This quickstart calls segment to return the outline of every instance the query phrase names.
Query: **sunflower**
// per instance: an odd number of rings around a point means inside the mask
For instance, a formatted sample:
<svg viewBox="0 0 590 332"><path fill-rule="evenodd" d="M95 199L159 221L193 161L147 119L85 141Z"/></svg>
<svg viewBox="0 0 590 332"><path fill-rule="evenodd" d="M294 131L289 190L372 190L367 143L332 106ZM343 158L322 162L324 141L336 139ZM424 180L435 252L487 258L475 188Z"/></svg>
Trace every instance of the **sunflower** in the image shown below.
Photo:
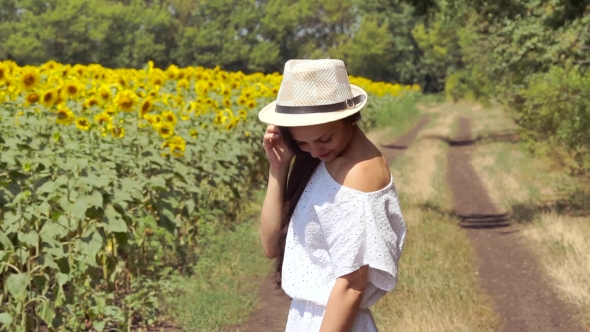
<svg viewBox="0 0 590 332"><path fill-rule="evenodd" d="M167 74L168 79L174 79L178 78L179 70L179 68L175 65L170 65L166 71L166 76Z"/></svg>
<svg viewBox="0 0 590 332"><path fill-rule="evenodd" d="M221 93L222 96L226 97L226 98L231 96L232 92L231 89L230 89L224 85L222 88Z"/></svg>
<svg viewBox="0 0 590 332"><path fill-rule="evenodd" d="M170 144L173 145L186 145L186 143L184 139L180 136L176 135L169 139Z"/></svg>
<svg viewBox="0 0 590 332"><path fill-rule="evenodd" d="M48 108L52 107L57 99L57 93L55 90L51 89L52 90L48 90L43 93L41 98L41 102L44 106Z"/></svg>
<svg viewBox="0 0 590 332"><path fill-rule="evenodd" d="M167 138L173 135L174 133L174 127L171 123L163 122L157 127L158 134L163 138Z"/></svg>
<svg viewBox="0 0 590 332"><path fill-rule="evenodd" d="M94 96L90 96L92 97L87 98L84 103L83 106L85 108L92 108L90 107L95 106L99 105L99 100Z"/></svg>
<svg viewBox="0 0 590 332"><path fill-rule="evenodd" d="M157 88L155 89L153 89L149 91L147 95L150 97L155 98L158 94L159 92Z"/></svg>
<svg viewBox="0 0 590 332"><path fill-rule="evenodd" d="M104 113L109 115L111 116L117 113L117 111L114 107L110 106L108 107L103 111Z"/></svg>
<svg viewBox="0 0 590 332"><path fill-rule="evenodd" d="M252 109L253 108L257 106L257 104L256 100L252 100L254 99L250 100L247 102L247 106Z"/></svg>
<svg viewBox="0 0 590 332"><path fill-rule="evenodd" d="M71 69L71 65L67 65L63 67L62 66L61 73L62 77L68 77L70 74Z"/></svg>
<svg viewBox="0 0 590 332"><path fill-rule="evenodd" d="M65 84L64 88L63 86L63 91L68 98L71 99L75 99L81 94L82 90L80 85L76 83L72 82Z"/></svg>
<svg viewBox="0 0 590 332"><path fill-rule="evenodd" d="M246 98L247 99L252 98L254 94L254 92L252 90L248 89L244 89L242 92L242 96Z"/></svg>
<svg viewBox="0 0 590 332"><path fill-rule="evenodd" d="M178 157L178 158L184 156L186 146L184 145L171 145L170 148L172 152L173 156Z"/></svg>
<svg viewBox="0 0 590 332"><path fill-rule="evenodd" d="M246 119L247 117L247 111L243 109L241 109L237 112L239 113L239 117L243 119Z"/></svg>
<svg viewBox="0 0 590 332"><path fill-rule="evenodd" d="M175 125L177 122L177 118L175 114L173 112L169 111L164 111L166 112L162 112L162 116L163 120L173 125Z"/></svg>
<svg viewBox="0 0 590 332"><path fill-rule="evenodd" d="M8 79L8 71L9 71L7 67L5 67L0 61L0 82L1 82Z"/></svg>
<svg viewBox="0 0 590 332"><path fill-rule="evenodd" d="M129 90L125 90L123 91L118 93L116 97L115 98L115 103L118 108L126 112L131 112L133 108L137 103L138 102L138 98L135 93Z"/></svg>
<svg viewBox="0 0 590 332"><path fill-rule="evenodd" d="M56 122L57 124L66 125L70 125L75 119L74 113L69 109L66 107L62 105L60 105L56 113Z"/></svg>
<svg viewBox="0 0 590 332"><path fill-rule="evenodd" d="M122 88L126 88L128 83L127 82L124 77L120 76L118 76L116 82L117 80L117 84L119 84Z"/></svg>
<svg viewBox="0 0 590 332"><path fill-rule="evenodd" d="M152 110L153 106L153 102L151 98L147 98L141 103L139 111L140 113L140 117L142 117L142 118Z"/></svg>
<svg viewBox="0 0 590 332"><path fill-rule="evenodd" d="M238 105L245 106L247 103L248 102L246 98L242 96L238 98L237 103Z"/></svg>
<svg viewBox="0 0 590 332"><path fill-rule="evenodd" d="M159 86L163 85L165 81L165 77L161 75L154 73L150 78L151 85L155 86Z"/></svg>
<svg viewBox="0 0 590 332"><path fill-rule="evenodd" d="M237 118L233 118L232 120L231 118L225 126L225 128L227 131L231 131L236 125L238 120Z"/></svg>
<svg viewBox="0 0 590 332"><path fill-rule="evenodd" d="M98 90L98 96L103 103L109 102L111 99L111 93L110 89L106 86L101 86Z"/></svg>
<svg viewBox="0 0 590 332"><path fill-rule="evenodd" d="M31 92L27 94L25 98L26 100L26 105L29 106L29 105L37 103L40 99L40 97L38 93L34 92Z"/></svg>
<svg viewBox="0 0 590 332"><path fill-rule="evenodd" d="M214 124L218 125L222 125L230 118L227 116L223 114L225 113L221 112L218 112L214 120Z"/></svg>
<svg viewBox="0 0 590 332"><path fill-rule="evenodd" d="M195 85L195 90L196 94L202 96L206 96L208 93L210 89L208 84L204 81L198 81Z"/></svg>
<svg viewBox="0 0 590 332"><path fill-rule="evenodd" d="M102 127L106 125L108 125L112 123L112 117L107 113L103 112L94 116L94 120L96 124Z"/></svg>
<svg viewBox="0 0 590 332"><path fill-rule="evenodd" d="M188 121L190 118L190 110L184 110L184 109L179 112L179 114L180 118L184 121Z"/></svg>
<svg viewBox="0 0 590 332"><path fill-rule="evenodd" d="M233 90L237 90L240 86L240 82L236 80L237 81L232 81L230 84L230 85Z"/></svg>
<svg viewBox="0 0 590 332"><path fill-rule="evenodd" d="M189 131L190 136L194 138L198 138L198 134L199 134L197 129L193 129Z"/></svg>
<svg viewBox="0 0 590 332"><path fill-rule="evenodd" d="M113 126L109 124L108 126L108 130L112 137L117 138L121 138L125 136L125 132L124 128L117 126Z"/></svg>
<svg viewBox="0 0 590 332"><path fill-rule="evenodd" d="M185 141L182 137L175 135L166 141L161 145L161 149L169 148L173 156L177 157L181 157L184 155L186 146L186 142Z"/></svg>
<svg viewBox="0 0 590 332"><path fill-rule="evenodd" d="M188 89L189 85L189 84L188 80L184 79L180 79L177 84L177 88L179 91Z"/></svg>
<svg viewBox="0 0 590 332"><path fill-rule="evenodd" d="M90 128L90 123L87 118L83 117L80 117L75 120L75 124L77 128L84 131L88 131Z"/></svg>
<svg viewBox="0 0 590 332"><path fill-rule="evenodd" d="M22 86L24 90L30 90L34 88L39 84L40 78L39 70L37 68L33 67L28 67L28 65L21 76L20 81Z"/></svg>
<svg viewBox="0 0 590 332"><path fill-rule="evenodd" d="M231 107L231 100L228 98L224 98L222 102L222 104L226 107Z"/></svg>
<svg viewBox="0 0 590 332"><path fill-rule="evenodd" d="M84 65L76 64L72 69L72 71L76 74L81 77L86 73L86 68Z"/></svg>
<svg viewBox="0 0 590 332"><path fill-rule="evenodd" d="M147 72L149 73L153 71L155 65L153 61L151 60L149 60L147 66Z"/></svg>
<svg viewBox="0 0 590 332"><path fill-rule="evenodd" d="M190 112L194 112L195 116L199 116L203 113L202 110L201 104L200 104L197 102L190 102L189 110Z"/></svg>
<svg viewBox="0 0 590 332"><path fill-rule="evenodd" d="M145 117L146 120L155 128L159 127L163 121L161 116L159 115L153 115L147 114Z"/></svg>

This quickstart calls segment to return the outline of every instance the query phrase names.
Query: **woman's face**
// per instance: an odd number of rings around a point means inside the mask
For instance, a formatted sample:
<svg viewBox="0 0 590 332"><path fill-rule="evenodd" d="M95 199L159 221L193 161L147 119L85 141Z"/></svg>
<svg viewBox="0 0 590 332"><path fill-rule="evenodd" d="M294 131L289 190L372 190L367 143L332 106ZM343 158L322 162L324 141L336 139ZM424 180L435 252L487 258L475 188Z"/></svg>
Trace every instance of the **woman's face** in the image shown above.
<svg viewBox="0 0 590 332"><path fill-rule="evenodd" d="M301 150L310 153L312 157L317 158L325 162L335 159L348 145L352 137L353 131L353 125L340 120L323 124L300 127L293 127L289 128L291 138L298 146Z"/></svg>

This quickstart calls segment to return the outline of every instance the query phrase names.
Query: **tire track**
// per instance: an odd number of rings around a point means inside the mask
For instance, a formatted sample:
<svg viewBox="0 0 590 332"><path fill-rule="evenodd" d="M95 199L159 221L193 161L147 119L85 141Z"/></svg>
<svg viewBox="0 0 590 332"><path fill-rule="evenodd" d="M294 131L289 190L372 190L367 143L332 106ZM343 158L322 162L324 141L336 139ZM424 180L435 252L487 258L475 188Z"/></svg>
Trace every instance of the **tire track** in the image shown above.
<svg viewBox="0 0 590 332"><path fill-rule="evenodd" d="M390 164L396 159L403 154L403 153L413 142L416 138L418 134L426 125L430 121L429 117L425 116L409 131L392 142L384 144L381 144L382 149L380 149L383 155L389 164Z"/></svg>

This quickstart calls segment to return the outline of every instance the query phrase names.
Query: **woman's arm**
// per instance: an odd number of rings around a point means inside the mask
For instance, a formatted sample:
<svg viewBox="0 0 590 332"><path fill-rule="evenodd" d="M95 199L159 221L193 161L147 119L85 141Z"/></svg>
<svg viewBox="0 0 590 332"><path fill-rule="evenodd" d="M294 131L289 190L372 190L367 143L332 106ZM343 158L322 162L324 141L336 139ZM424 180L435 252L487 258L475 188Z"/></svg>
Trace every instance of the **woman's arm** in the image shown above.
<svg viewBox="0 0 590 332"><path fill-rule="evenodd" d="M320 332L348 332L352 327L359 310L363 296L367 283L367 277L369 269L368 265L362 267L358 270L347 275L337 278L336 282L330 294L320 330Z"/></svg>
<svg viewBox="0 0 590 332"><path fill-rule="evenodd" d="M283 194L285 190L289 165L277 168L271 167L269 171L269 179L266 193L261 213L260 233L262 246L266 257L271 258L276 257L276 248L278 240L280 236L280 229L281 215L283 203Z"/></svg>
<svg viewBox="0 0 590 332"><path fill-rule="evenodd" d="M268 185L266 194L261 213L260 233L262 246L265 254L268 258L272 258L276 257L276 248L280 233L281 216L283 204L283 196L285 191L290 164L293 154L287 147L280 134L279 128L273 125L269 125L266 130L263 140L263 147L270 164Z"/></svg>

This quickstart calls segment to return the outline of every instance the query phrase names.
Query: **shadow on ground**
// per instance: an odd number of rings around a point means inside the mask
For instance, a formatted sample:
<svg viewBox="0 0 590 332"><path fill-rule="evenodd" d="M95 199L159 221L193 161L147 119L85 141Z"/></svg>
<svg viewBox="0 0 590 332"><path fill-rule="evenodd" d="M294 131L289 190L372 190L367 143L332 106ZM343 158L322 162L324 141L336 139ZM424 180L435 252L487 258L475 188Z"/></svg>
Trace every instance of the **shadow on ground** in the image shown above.
<svg viewBox="0 0 590 332"><path fill-rule="evenodd" d="M534 221L538 214L554 212L563 215L578 217L590 216L590 191L586 191L579 189L569 193L565 196L552 201L519 203L511 205L512 215L513 221L519 223L529 223Z"/></svg>

